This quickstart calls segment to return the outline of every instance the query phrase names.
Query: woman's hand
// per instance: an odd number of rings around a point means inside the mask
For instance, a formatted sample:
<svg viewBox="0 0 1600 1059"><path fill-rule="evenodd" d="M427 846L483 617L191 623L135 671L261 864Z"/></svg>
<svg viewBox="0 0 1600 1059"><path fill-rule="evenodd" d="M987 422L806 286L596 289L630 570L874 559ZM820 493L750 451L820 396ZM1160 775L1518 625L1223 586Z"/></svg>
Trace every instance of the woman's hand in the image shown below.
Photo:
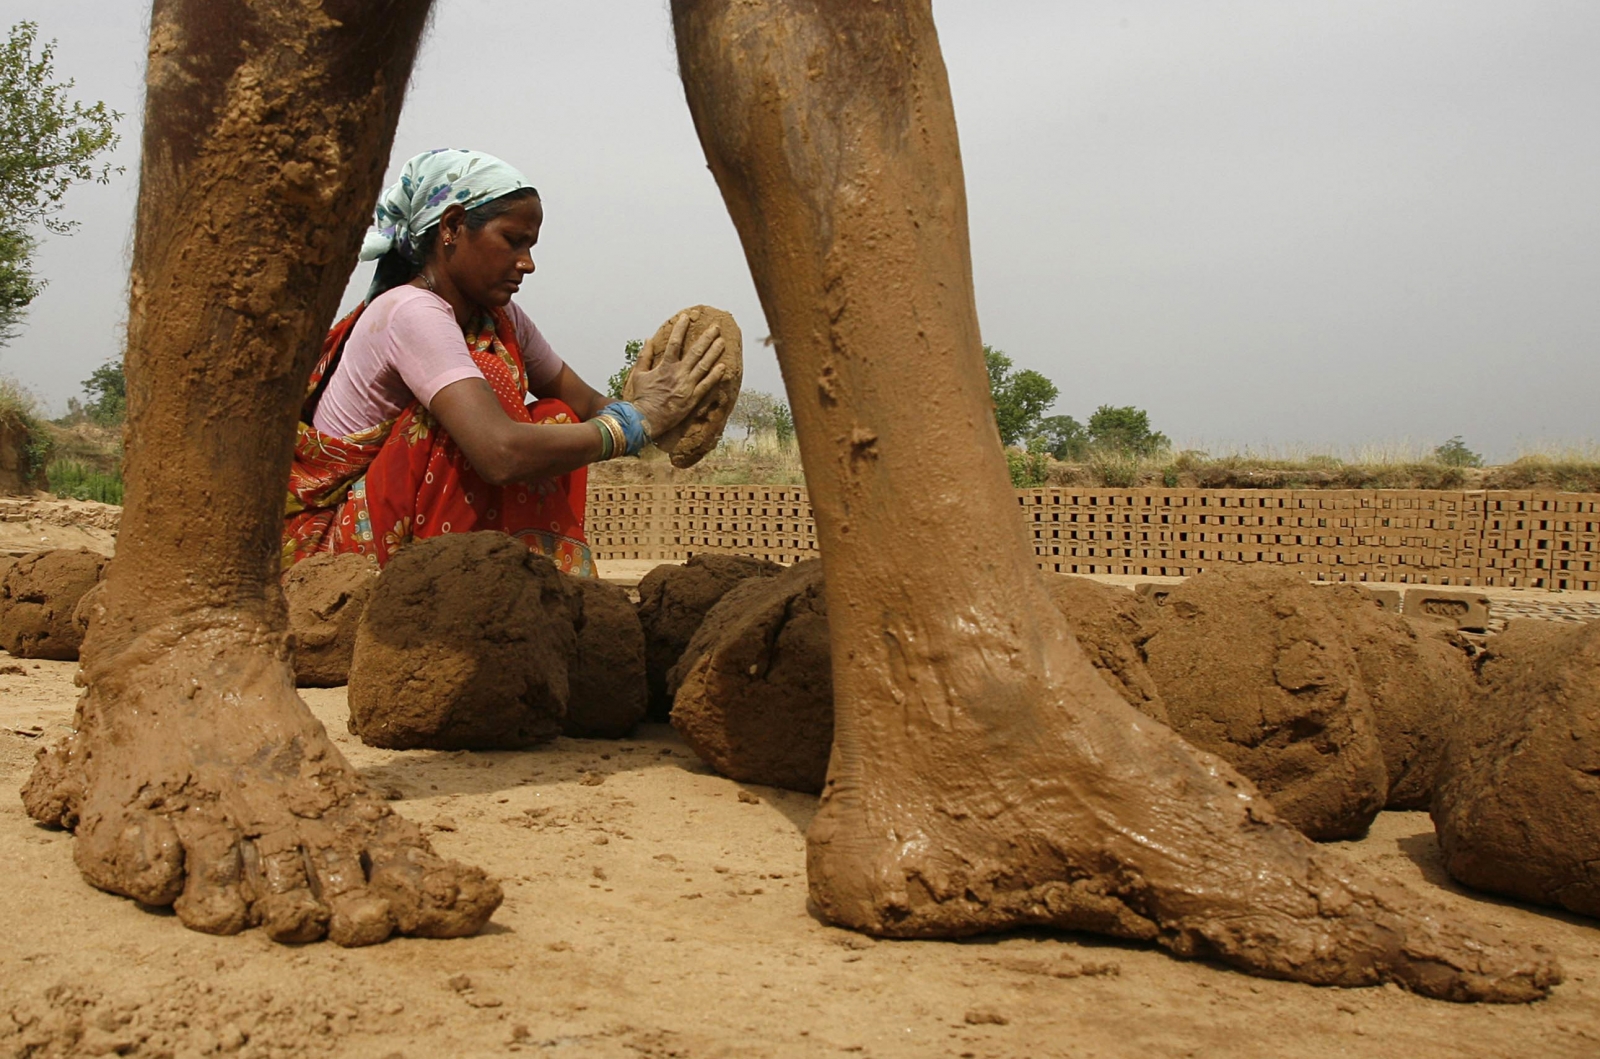
<svg viewBox="0 0 1600 1059"><path fill-rule="evenodd" d="M724 376L726 367L719 363L726 346L716 325L707 328L686 353L682 349L689 323L688 314L681 314L676 321L664 350L656 350L654 335L643 347L633 372L634 395L632 402L644 418L647 434L657 438L683 421Z"/></svg>

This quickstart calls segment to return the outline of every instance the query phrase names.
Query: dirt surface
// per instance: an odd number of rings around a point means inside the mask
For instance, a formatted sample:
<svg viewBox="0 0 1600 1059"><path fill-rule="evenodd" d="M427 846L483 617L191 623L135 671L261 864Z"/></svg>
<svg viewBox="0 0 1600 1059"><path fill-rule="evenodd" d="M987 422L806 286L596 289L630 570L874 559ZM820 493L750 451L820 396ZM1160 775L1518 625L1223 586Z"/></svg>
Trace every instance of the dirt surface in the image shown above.
<svg viewBox="0 0 1600 1059"><path fill-rule="evenodd" d="M678 686L670 721L693 750L720 774L741 781L815 793L823 789L833 739L834 711L828 624L820 560L795 565L776 578L755 578L735 587L710 611L671 677Z"/></svg>
<svg viewBox="0 0 1600 1059"><path fill-rule="evenodd" d="M487 532L445 535L415 542L398 552L385 569L358 625L350 679L351 729L370 745L400 748L431 747L436 749L525 747L554 737L561 729L568 699L568 667L576 648L569 594L574 592L551 563L506 534Z"/></svg>
<svg viewBox="0 0 1600 1059"><path fill-rule="evenodd" d="M1386 801L1387 777L1375 720L1335 601L1296 575L1279 570L1227 568L1192 577L1172 591L1159 611L1160 624L1145 645L1148 667L1167 706L1172 727L1193 744L1220 755L1255 783L1283 816L1313 839L1347 838L1359 835Z"/></svg>
<svg viewBox="0 0 1600 1059"><path fill-rule="evenodd" d="M723 368L723 376L683 422L653 439L655 446L668 455L673 467L686 468L697 463L717 445L740 392L742 377L742 334L732 315L723 310L704 305L697 305L678 312L662 324L650 341L658 354L666 348L679 316L688 315L690 320L681 348L687 353L710 326L717 327L725 348L718 363ZM624 385L624 399L632 400L634 396L634 379L631 372Z"/></svg>
<svg viewBox="0 0 1600 1059"><path fill-rule="evenodd" d="M356 628L377 581L379 569L374 558L356 553L314 555L296 564L284 575L283 586L288 608L290 632L295 641L294 665L297 682L302 686L323 687L347 684Z"/></svg>
<svg viewBox="0 0 1600 1059"><path fill-rule="evenodd" d="M1481 663L1482 692L1450 736L1441 767L1433 814L1450 875L1472 886L1600 917L1600 624L1570 625L1520 620L1492 640Z"/></svg>
<svg viewBox="0 0 1600 1059"><path fill-rule="evenodd" d="M109 557L113 552L122 509L118 506L59 498L46 494L0 497L0 555L16 556L54 548L86 548Z"/></svg>
<svg viewBox="0 0 1600 1059"><path fill-rule="evenodd" d="M20 558L6 570L0 582L0 647L20 657L77 660L84 632L74 621L74 611L82 597L98 583L108 560L102 555L83 548L45 550Z"/></svg>
<svg viewBox="0 0 1600 1059"><path fill-rule="evenodd" d="M639 583L639 615L645 636L651 719L665 721L673 703L667 687L667 677L708 612L723 595L744 579L754 576L773 577L785 569L776 563L748 557L712 555L698 555L681 565L663 564L648 572Z"/></svg>
<svg viewBox="0 0 1600 1059"><path fill-rule="evenodd" d="M644 636L637 612L625 588L594 579L572 577L566 580L581 593L581 619L576 630L576 656L569 668L568 712L563 722L563 732L571 737L615 738L628 734L646 712L647 698Z"/></svg>
<svg viewBox="0 0 1600 1059"><path fill-rule="evenodd" d="M9 870L0 898L0 1055L79 1056L116 1044L128 1055L345 1056L366 1059L565 1054L603 1059L806 1056L1273 1059L1504 1059L1515 1056L1579 1059L1600 1052L1600 930L1579 917L1466 895L1444 877L1425 813L1383 813L1365 841L1339 844L1356 857L1554 950L1569 976L1547 1001L1527 1006L1465 1006L1421 999L1394 989L1323 989L1258 979L1140 946L1070 935L1022 934L957 942L878 942L822 925L806 912L802 832L816 806L813 797L741 785L709 773L665 726L649 725L622 743L560 739L531 751L476 753L372 750L346 733L343 689L303 692L339 747L398 810L424 825L440 852L485 866L506 886L507 900L483 935L451 941L398 939L364 950L274 945L256 930L237 937L211 937L86 886L72 863L72 838L28 822L14 794L0 798L0 854ZM15 792L41 738L56 738L71 721L74 664L0 659L0 710L0 790Z"/></svg>

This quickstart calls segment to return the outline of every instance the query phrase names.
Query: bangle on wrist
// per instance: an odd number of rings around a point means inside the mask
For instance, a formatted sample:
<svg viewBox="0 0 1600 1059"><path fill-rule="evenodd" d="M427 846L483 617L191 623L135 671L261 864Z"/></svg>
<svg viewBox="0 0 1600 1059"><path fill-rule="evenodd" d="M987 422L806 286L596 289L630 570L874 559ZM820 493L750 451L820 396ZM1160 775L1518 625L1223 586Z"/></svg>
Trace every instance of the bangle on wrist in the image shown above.
<svg viewBox="0 0 1600 1059"><path fill-rule="evenodd" d="M651 441L645 419L634 404L620 401L607 405L599 418L609 419L619 431L618 455L638 455Z"/></svg>
<svg viewBox="0 0 1600 1059"><path fill-rule="evenodd" d="M614 452L614 437L605 424L598 418L590 420L597 427L601 440L601 452L599 460L604 461L611 459Z"/></svg>

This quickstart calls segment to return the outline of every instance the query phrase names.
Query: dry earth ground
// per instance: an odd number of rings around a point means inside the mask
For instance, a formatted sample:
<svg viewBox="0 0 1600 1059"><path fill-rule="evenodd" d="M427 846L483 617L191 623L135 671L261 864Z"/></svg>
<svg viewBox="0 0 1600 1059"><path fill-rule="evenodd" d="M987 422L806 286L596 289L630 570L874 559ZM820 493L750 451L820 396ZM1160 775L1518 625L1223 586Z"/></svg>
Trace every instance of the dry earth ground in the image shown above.
<svg viewBox="0 0 1600 1059"><path fill-rule="evenodd" d="M404 812L431 828L442 853L482 865L504 882L507 900L483 936L450 941L398 940L364 950L274 945L258 932L223 939L184 931L174 918L89 889L73 867L69 836L32 825L16 796L40 739L55 739L71 721L74 664L0 659L0 943L0 1055L467 1057L520 1053L605 1057L877 1056L882 1057L1452 1057L1592 1057L1600 1054L1600 930L1593 921L1463 895L1442 877L1427 815L1389 812L1350 853L1558 952L1568 976L1549 1001L1522 1007L1460 1006L1415 998L1396 989L1328 990L1270 981L1080 936L1021 935L956 942L878 942L820 924L806 912L802 835L815 803L807 796L739 785L706 772L664 725L619 743L562 739L538 751L491 753L388 752L365 748L345 733L344 689L307 691L307 700L358 768Z"/></svg>

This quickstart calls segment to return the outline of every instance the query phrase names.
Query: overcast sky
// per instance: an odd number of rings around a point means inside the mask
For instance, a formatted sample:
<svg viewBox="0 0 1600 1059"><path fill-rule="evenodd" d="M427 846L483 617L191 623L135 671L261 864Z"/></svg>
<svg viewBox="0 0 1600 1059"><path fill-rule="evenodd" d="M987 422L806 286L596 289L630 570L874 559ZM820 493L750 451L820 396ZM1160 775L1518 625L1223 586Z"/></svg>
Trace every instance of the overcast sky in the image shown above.
<svg viewBox="0 0 1600 1059"><path fill-rule="evenodd" d="M1058 412L1084 417L1101 403L1140 405L1176 441L1218 451L1234 444L1296 449L1402 442L1431 446L1457 433L1492 457L1600 436L1600 3L1588 0L939 0L934 4L956 102L967 180L978 304L984 339L1059 384ZM542 192L546 213L534 277L518 299L577 371L597 385L620 363L622 347L683 306L703 301L731 309L747 334L746 387L782 390L740 247L700 152L681 93L664 0L439 0L396 138L391 178L409 155L438 145L489 150L523 169ZM16 376L57 411L98 364L119 355L134 199L146 14L138 0L0 0L4 24L31 17L57 45L57 75L77 79L76 97L124 110L121 178L72 191L65 215L82 223L75 236L45 236L36 264L51 286L31 307L25 332L0 354L0 371ZM365 291L366 268L353 277L347 305Z"/></svg>

